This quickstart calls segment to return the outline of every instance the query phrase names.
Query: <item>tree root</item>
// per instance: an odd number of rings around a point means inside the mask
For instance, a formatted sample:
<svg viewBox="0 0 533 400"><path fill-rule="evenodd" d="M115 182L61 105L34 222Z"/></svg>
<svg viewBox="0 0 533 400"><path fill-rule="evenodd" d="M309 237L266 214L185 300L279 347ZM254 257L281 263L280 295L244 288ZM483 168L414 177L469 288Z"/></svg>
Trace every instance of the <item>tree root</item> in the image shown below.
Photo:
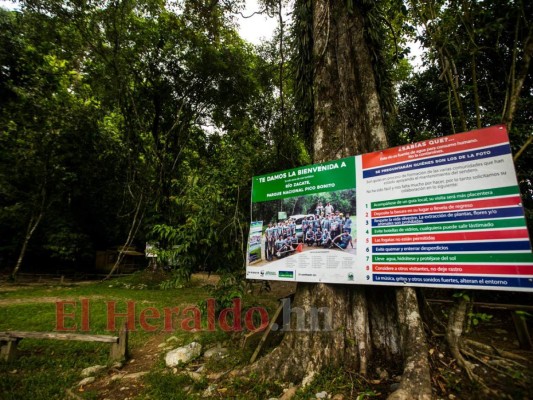
<svg viewBox="0 0 533 400"><path fill-rule="evenodd" d="M527 369L527 366L511 359L492 354L486 353L480 350L476 350L481 356L490 357L494 359L493 364L496 364L497 361L500 364L505 364L508 369L515 368L523 369Z"/></svg>
<svg viewBox="0 0 533 400"><path fill-rule="evenodd" d="M510 378L514 380L514 376L508 373L506 370L509 366L505 364L501 366L505 369L497 368L498 363L496 366L493 365L494 363L490 361L486 361L479 357L475 354L463 348L461 351L462 353L471 358L486 366L488 368L498 373L505 375ZM501 361L503 360L499 360L497 361Z"/></svg>
<svg viewBox="0 0 533 400"><path fill-rule="evenodd" d="M468 305L467 300L462 296L450 311L448 325L446 331L446 337L449 347L450 352L457 362L460 367L466 372L470 380L479 384L484 392L490 395L492 391L479 376L474 373L472 364L466 360L461 353L462 347L462 343L461 336L463 332Z"/></svg>
<svg viewBox="0 0 533 400"><path fill-rule="evenodd" d="M448 325L446 329L446 339L448 343L450 351L453 357L457 362L459 366L463 368L467 374L470 380L477 381L480 379L473 373L473 369L470 364L462 355L460 350L461 348L461 336L464 328L467 305L467 301L463 298L461 298L450 311Z"/></svg>
<svg viewBox="0 0 533 400"><path fill-rule="evenodd" d="M469 339L465 339L465 343L472 347L474 347L482 351L488 352L488 355L493 356L498 356L509 360L513 360L517 362L523 362L527 363L528 359L519 355L503 350L499 349L494 346L487 345L483 343Z"/></svg>
<svg viewBox="0 0 533 400"><path fill-rule="evenodd" d="M417 291L419 298L419 305L421 317L425 324L428 331L434 336L444 336L444 334L441 334L434 331L435 330L428 327L437 327L444 332L446 329L446 324L443 323L441 318L435 314L434 310L429 303L422 288L421 290Z"/></svg>
<svg viewBox="0 0 533 400"><path fill-rule="evenodd" d="M269 354L239 371L240 374L254 374L257 379L264 380L275 376L277 380L299 384L303 387L307 386L324 367L342 368L346 371L353 371L364 379L370 373L369 368L375 359L387 360L387 367L396 370L400 365L395 364L395 360L403 360L403 372L398 389L389 396L389 400L431 400L431 383L427 344L423 324L419 313L416 293L413 288L390 289L374 289L370 293L363 287L349 288L339 285L320 285L299 284L294 303L298 306L291 309L291 326L284 326L285 335L281 343ZM330 329L308 329L312 320L305 319L305 329L297 330L299 317L297 310L302 310L302 315L310 316L313 310L324 308L331 312Z"/></svg>
<svg viewBox="0 0 533 400"><path fill-rule="evenodd" d="M299 283L292 307L288 302L290 315L284 317L284 324L282 328L285 333L282 342L269 354L242 370L243 374L254 373L260 380L269 379L274 373L278 380L296 383L302 382L302 386L310 383L315 375L325 366L350 368L365 373L371 353L371 346L365 288L353 289L343 285L307 284ZM286 323L286 317L290 317L290 323Z"/></svg>
<svg viewBox="0 0 533 400"><path fill-rule="evenodd" d="M422 400L431 399L431 378L429 372L428 349L421 318L417 308L413 308L412 304L417 302L416 293L413 288L402 288L397 290L397 297L398 317L401 329L402 347L404 355L404 368L399 387L395 392L388 396L388 400L400 400L417 399Z"/></svg>
<svg viewBox="0 0 533 400"><path fill-rule="evenodd" d="M464 342L461 351L464 355L475 360L490 369L511 379L516 380L516 376L508 372L517 370L515 369L527 370L527 366L514 360L517 359L525 362L529 361L522 357L506 351L500 350L494 347L475 341L466 339ZM526 388L526 384L522 382L516 381L516 384ZM476 352L481 355L481 357L476 354ZM505 356L500 356L499 354L503 354Z"/></svg>
<svg viewBox="0 0 533 400"><path fill-rule="evenodd" d="M479 384L485 394L494 398L501 397L503 394L495 389L489 388L484 379L477 375L474 371L475 366L466 359L463 355L474 360L492 370L513 379L515 377L506 371L515 367L526 369L525 365L519 363L518 361L527 362L525 358L521 357L509 352L503 351L491 346L461 337L465 323L468 306L468 302L462 297L454 306L450 312L448 324L446 331L446 339L448 343L450 352L457 362L457 363L466 373L470 380ZM476 354L476 351L486 357L499 358L493 361L484 359Z"/></svg>

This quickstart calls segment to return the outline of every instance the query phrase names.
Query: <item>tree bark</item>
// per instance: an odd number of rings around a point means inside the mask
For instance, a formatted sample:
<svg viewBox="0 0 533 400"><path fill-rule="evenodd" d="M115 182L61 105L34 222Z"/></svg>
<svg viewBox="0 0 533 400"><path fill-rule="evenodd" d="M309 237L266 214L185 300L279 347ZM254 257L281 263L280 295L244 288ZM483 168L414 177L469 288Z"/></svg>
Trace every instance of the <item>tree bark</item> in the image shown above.
<svg viewBox="0 0 533 400"><path fill-rule="evenodd" d="M396 312L390 290L379 288L370 289L341 285L299 283L291 311L290 323L282 328L285 333L282 343L264 359L252 366L252 370L265 379L275 371L277 379L294 382L302 382L305 386L324 366L341 367L367 375L369 359L373 356L396 360L401 358L399 331L388 323L396 318ZM370 298L372 305L367 304ZM395 368L400 366L395 362Z"/></svg>
<svg viewBox="0 0 533 400"><path fill-rule="evenodd" d="M317 0L314 7L313 24L313 54L315 62L314 89L315 96L314 105L314 160L318 162L373 151L388 147L369 49L364 36L364 23L362 13L355 7L350 15L343 1L335 0L329 1Z"/></svg>
<svg viewBox="0 0 533 400"><path fill-rule="evenodd" d="M298 283L289 326L284 327L285 335L280 345L269 354L245 370L265 379L275 374L276 379L307 385L323 367L340 367L366 375L372 374L374 368L379 366L402 376L399 388L389 397L395 399L431 399L431 388L427 347L415 291L410 288L396 288L344 285ZM381 149L387 146L387 142L370 53L364 34L364 17L355 4L352 12L347 10L345 0L316 0L313 4L313 53L315 62L314 85L314 160L319 162Z"/></svg>

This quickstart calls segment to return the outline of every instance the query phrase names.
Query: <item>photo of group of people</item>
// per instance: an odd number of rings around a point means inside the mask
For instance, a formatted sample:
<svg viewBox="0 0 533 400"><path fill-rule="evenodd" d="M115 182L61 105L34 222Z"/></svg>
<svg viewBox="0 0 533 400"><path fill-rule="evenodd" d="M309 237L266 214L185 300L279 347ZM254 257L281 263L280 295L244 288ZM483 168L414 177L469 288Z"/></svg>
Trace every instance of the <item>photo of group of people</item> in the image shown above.
<svg viewBox="0 0 533 400"><path fill-rule="evenodd" d="M279 258L289 255L296 251L302 251L304 245L308 247L337 248L343 250L349 247L354 248L353 239L351 235L351 231L353 222L349 213L344 214L338 211L327 214L306 215L304 216L298 215L291 217L287 220L276 224L269 223L265 231L265 259L270 262L274 257Z"/></svg>
<svg viewBox="0 0 533 400"><path fill-rule="evenodd" d="M344 251L355 252L355 215L351 211L356 209L355 194L353 190L347 190L333 194L329 193L270 202L260 203L255 211L255 215L263 216L262 248L264 256L261 260L272 261L314 248L329 249ZM280 220L274 217L280 215L280 208L293 211L286 219Z"/></svg>

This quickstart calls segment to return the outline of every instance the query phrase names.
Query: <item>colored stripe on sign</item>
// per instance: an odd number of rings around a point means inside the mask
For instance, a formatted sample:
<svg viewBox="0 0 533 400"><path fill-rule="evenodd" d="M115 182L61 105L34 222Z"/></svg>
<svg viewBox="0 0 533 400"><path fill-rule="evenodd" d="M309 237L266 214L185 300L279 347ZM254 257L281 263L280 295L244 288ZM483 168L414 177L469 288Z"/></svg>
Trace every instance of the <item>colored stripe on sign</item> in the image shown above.
<svg viewBox="0 0 533 400"><path fill-rule="evenodd" d="M474 220L493 219L513 217L524 217L523 210L521 206L516 207L498 208L492 209L461 211L445 213L437 213L417 215L411 215L392 217L380 218L372 219L371 224L373 227L406 225L415 224L454 221L454 222Z"/></svg>
<svg viewBox="0 0 533 400"><path fill-rule="evenodd" d="M441 276L437 275L431 276L403 275L373 274L372 280L376 282L403 283L430 285L451 285L474 286L502 287L533 288L533 277L521 278L493 277L489 276L485 277L473 276L461 276L457 277L451 276Z"/></svg>
<svg viewBox="0 0 533 400"><path fill-rule="evenodd" d="M437 203L456 201L464 200L468 199L472 200L478 198L497 197L511 195L520 195L519 190L517 186L514 185L505 187L463 192L459 192L446 194L434 195L413 197L373 202L370 204L372 209L397 207L420 204Z"/></svg>
<svg viewBox="0 0 533 400"><path fill-rule="evenodd" d="M450 266L419 264L399 265L401 264L374 264L372 267L373 272L393 272L397 273L406 272L426 274L429 273L433 274L437 273L452 274L481 274L485 275L489 274L508 275L533 275L533 264L517 266L518 265L492 265L488 264L478 265L461 265L461 264Z"/></svg>
<svg viewBox="0 0 533 400"><path fill-rule="evenodd" d="M375 210L371 212L372 218L394 216L416 214L421 214L437 212L446 212L462 210L503 207L510 206L517 206L521 205L521 200L520 196L512 196L510 197L497 198L469 201L464 201L449 203L442 203L440 204L410 207L395 208L382 210Z"/></svg>
<svg viewBox="0 0 533 400"><path fill-rule="evenodd" d="M501 228L522 227L526 226L524 218L514 218L512 219L505 219L486 221L466 222L435 224L431 224L400 226L377 228L372 228L372 235L406 234L411 233L423 233L453 231L474 230L497 229Z"/></svg>
<svg viewBox="0 0 533 400"><path fill-rule="evenodd" d="M463 241L487 240L494 239L528 239L528 233L527 229L509 229L507 230L493 230L477 232L458 232L450 233L432 234L410 235L386 236L378 236L372 238L372 243L378 244L381 243L406 243L429 242Z"/></svg>
<svg viewBox="0 0 533 400"><path fill-rule="evenodd" d="M508 136L504 125L499 125L445 137L426 140L419 142L362 155L362 167L366 169L393 164L410 160L410 159L464 151L469 149L485 147L508 142Z"/></svg>
<svg viewBox="0 0 533 400"><path fill-rule="evenodd" d="M377 176L381 176L401 172L426 168L432 168L444 165L449 165L459 163L467 162L510 154L511 152L509 144L505 144L489 148L481 149L476 149L471 151L455 154L424 159L373 169L363 171L363 178L371 178ZM482 172L481 177L491 177L490 173L484 174ZM495 172L493 176L499 176L499 173Z"/></svg>
<svg viewBox="0 0 533 400"><path fill-rule="evenodd" d="M429 263L511 263L515 265L519 263L529 263L533 264L533 255L531 252L517 253L504 252L506 253L487 253L465 254L432 254L428 255L424 254L410 254L388 255L373 255L371 261L381 263L420 263L422 262Z"/></svg>
<svg viewBox="0 0 533 400"><path fill-rule="evenodd" d="M407 253L430 252L464 252L493 251L531 250L529 240L526 241L514 241L492 242L447 243L423 245L424 244L414 245L392 245L372 246L372 253Z"/></svg>

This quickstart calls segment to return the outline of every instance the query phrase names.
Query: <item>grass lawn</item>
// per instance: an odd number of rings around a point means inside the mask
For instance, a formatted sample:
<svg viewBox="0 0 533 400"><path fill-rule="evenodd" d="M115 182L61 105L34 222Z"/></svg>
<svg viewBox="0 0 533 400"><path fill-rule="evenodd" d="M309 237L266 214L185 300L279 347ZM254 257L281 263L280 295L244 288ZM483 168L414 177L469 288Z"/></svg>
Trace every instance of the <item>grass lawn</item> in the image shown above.
<svg viewBox="0 0 533 400"><path fill-rule="evenodd" d="M162 291L151 273L144 272L106 282L81 283L69 285L48 284L18 285L0 283L0 330L42 331L55 331L57 304L62 301L73 302L65 306L64 324L66 328L77 326L78 332L83 327L81 305L83 301L89 305L87 334L115 334L108 329L109 305L116 306L115 313L126 313L129 304L135 306L134 330L130 331L129 345L131 354L122 366L114 368L108 360L110 344L68 341L23 339L19 344L20 356L13 362L0 362L0 400L97 399L101 400L180 399L261 399L280 398L285 387L274 379L261 383L252 376L230 376L229 372L247 364L262 334L247 337L249 331L227 332L221 330L218 319L214 330L207 330L206 300L215 296L219 305L224 302L223 308L231 304L231 300L238 292L239 282L226 290L214 289L212 278L195 276L188 287ZM365 378L355 372L342 369L323 370L308 387L298 389L294 400L315 398L315 394L324 391L332 395L342 393L345 398L386 398L396 380L394 376ZM452 394L458 399L477 390L459 368L441 368L455 363L446 352L446 345L439 337L431 337L430 359L434 368L432 372L442 389L439 395ZM482 342L487 338L499 348L512 349L509 312L493 313L492 321L480 324L466 336ZM167 351L194 341L201 343L204 350L220 345L228 349L228 355L221 359L208 359L203 355L186 365L173 368L166 367L164 358ZM242 315L253 307L264 307L270 317L278 305L278 299L286 296L294 290L294 282L271 282L272 292L259 292L257 285L253 292L245 294L242 300ZM514 370L503 378L497 374L492 375L492 383L511 398L531 398L531 360L525 359L525 368ZM105 365L105 369L95 376L95 382L79 387L82 369L95 365ZM181 311L173 314L174 329L165 330L164 308ZM182 312L192 306L202 316L200 330L183 329L195 324L194 311ZM156 328L149 332L141 326L143 311L145 317L160 312L160 318L145 319L148 324ZM272 334L263 354L281 338L278 332ZM117 327L125 321L126 317L116 317ZM131 377L141 372L142 376Z"/></svg>
<svg viewBox="0 0 533 400"><path fill-rule="evenodd" d="M207 386L207 382L197 382L164 366L164 353L160 347L169 337L173 336L173 347L196 340L206 348L217 343L230 344L231 333L219 331L206 331L205 309L198 308L202 314L202 332L193 332L181 329L181 320L191 316L189 326L193 325L193 312L181 316L182 310L189 306L198 306L212 296L206 283L193 280L188 287L170 290L161 290L156 282L151 282L146 272L131 276L104 282L64 285L0 285L0 331L14 330L39 332L56 330L56 315L59 301L67 301L64 307L65 314L64 323L65 328L76 328L76 333L115 335L108 328L109 305L115 302L115 313L126 313L130 301L135 307L135 330L129 333L130 358L123 369L129 372L150 372L134 383L108 383L105 389L108 395L102 396L103 386L98 384L77 388L82 369L98 364L110 366L108 359L110 345L103 343L25 339L19 343L19 358L9 363L0 361L0 400L39 399L65 399L67 389L84 399L111 398L190 399L196 389L200 395ZM252 299L243 299L243 308L261 304L271 309L276 306L277 300L268 295L256 296ZM164 308L181 310L179 315L173 314L174 327L172 331L165 331ZM142 328L140 314L149 307L153 311L145 311L145 317L160 312L160 318L145 318L145 322L156 328L152 333ZM82 298L88 303L89 332L82 332ZM218 368L225 368L228 362L234 365L248 357L253 348L229 358ZM103 380L113 373L108 370L96 379ZM126 317L116 317L117 327L126 321ZM259 395L246 398L263 398ZM123 386L129 389L120 391Z"/></svg>

